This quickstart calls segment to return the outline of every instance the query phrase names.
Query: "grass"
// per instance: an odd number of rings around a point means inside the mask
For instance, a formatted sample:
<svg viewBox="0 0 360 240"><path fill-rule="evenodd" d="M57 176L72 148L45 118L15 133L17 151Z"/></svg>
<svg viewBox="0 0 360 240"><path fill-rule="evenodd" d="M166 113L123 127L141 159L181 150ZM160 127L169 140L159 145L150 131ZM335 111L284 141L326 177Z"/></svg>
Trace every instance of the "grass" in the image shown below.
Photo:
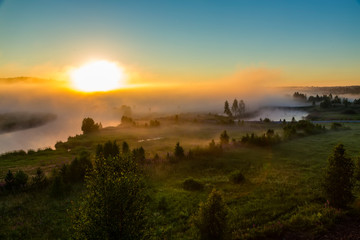
<svg viewBox="0 0 360 240"><path fill-rule="evenodd" d="M359 155L360 124L345 123L352 130L327 131L326 133L299 138L283 142L271 147L249 147L228 148L221 156L201 156L191 160L187 159L174 163L164 162L144 165L144 168L150 188L150 211L153 230L153 239L193 239L194 229L191 223L191 218L197 211L200 202L205 200L213 188L221 190L230 209L229 221L233 239L270 238L277 238L289 232L299 232L313 236L325 230L343 213L327 206L320 187L323 171L334 146L340 142L344 144L348 155L354 158ZM37 166L41 166L49 171L60 163L72 160L83 149L93 153L97 144L108 140L127 141L131 148L143 146L149 159L157 152L163 159L167 152L173 153L176 142L180 142L186 151L197 146L207 146L212 138L218 142L221 131L226 130L231 138L239 139L247 133L255 132L259 134L271 128L280 133L281 125L272 123L247 123L243 126L197 123L199 124L178 124L153 128L119 128L107 129L95 134L70 138L68 142L70 151L63 149L0 160L1 175L3 176L7 169L21 169L33 175ZM81 185L76 185L71 193L63 201L50 198L46 192L32 194L28 193L0 197L0 226L3 239L26 238L38 239L59 238L68 238L70 222L66 210L71 208L71 201L78 200L83 189ZM195 179L205 185L202 191L188 191L183 189L183 181L189 178ZM246 179L242 184L233 184L228 177L233 171L240 171ZM159 201L166 201L166 210L159 208ZM160 140L138 141L160 137Z"/></svg>

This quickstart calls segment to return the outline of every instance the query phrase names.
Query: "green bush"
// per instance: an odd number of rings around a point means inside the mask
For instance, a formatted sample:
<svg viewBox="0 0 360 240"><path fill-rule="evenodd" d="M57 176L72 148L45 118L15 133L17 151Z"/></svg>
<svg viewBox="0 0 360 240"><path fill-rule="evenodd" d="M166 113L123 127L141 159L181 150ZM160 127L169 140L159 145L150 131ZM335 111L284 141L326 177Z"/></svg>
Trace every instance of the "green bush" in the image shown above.
<svg viewBox="0 0 360 240"><path fill-rule="evenodd" d="M237 171L232 172L229 177L230 181L237 184L241 183L245 181L245 177L243 175L240 171L236 170Z"/></svg>
<svg viewBox="0 0 360 240"><path fill-rule="evenodd" d="M183 188L186 190L191 191L199 191L204 189L204 185L196 180L193 179L193 178L189 178L185 180L184 180L183 184Z"/></svg>

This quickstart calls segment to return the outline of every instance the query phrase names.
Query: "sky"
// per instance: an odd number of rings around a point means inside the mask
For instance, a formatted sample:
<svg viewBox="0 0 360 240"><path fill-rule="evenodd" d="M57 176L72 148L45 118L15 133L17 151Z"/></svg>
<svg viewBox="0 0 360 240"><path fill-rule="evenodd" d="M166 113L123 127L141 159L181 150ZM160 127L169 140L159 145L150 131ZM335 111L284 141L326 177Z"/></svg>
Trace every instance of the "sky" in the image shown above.
<svg viewBox="0 0 360 240"><path fill-rule="evenodd" d="M265 86L301 86L360 85L360 0L207 0L138 0L134 1L124 0L33 0L29 1L15 0L0 0L0 77L29 76L43 78L67 78L66 72L70 68L79 66L90 59L104 59L117 62L131 74L129 82L153 84L165 83L190 84L214 84L226 82L243 86L251 82Z"/></svg>

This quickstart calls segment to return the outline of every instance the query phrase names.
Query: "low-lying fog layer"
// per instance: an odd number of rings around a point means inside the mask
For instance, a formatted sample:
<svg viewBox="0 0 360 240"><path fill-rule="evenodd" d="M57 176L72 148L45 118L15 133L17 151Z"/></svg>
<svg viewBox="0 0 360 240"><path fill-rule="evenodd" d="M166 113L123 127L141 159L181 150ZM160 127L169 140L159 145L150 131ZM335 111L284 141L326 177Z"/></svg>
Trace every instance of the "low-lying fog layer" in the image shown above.
<svg viewBox="0 0 360 240"><path fill-rule="evenodd" d="M234 98L244 99L247 110L254 111L263 106L299 106L299 103L293 102L291 97L285 97L284 93L275 92L253 93L227 93L223 91L218 93L213 90L208 93L193 89L179 91L175 88L161 89L157 90L151 89L130 89L106 93L84 94L69 91L31 82L30 84L15 83L0 83L0 114L27 113L29 117L33 113L47 113L58 118L46 118L46 121L40 120L33 124L26 124L26 121L14 129L11 129L5 133L0 134L0 153L22 149L35 149L54 146L57 141L65 141L68 136L73 136L81 133L81 123L83 118L91 117L97 122L101 122L104 127L118 125L124 112L123 105L130 106L134 118L143 116L147 117L190 112L215 113L222 114L225 100L229 100L230 106ZM300 119L307 114L301 111L273 110L262 109L257 116L250 120L258 120L266 117L276 121L283 119L289 120L293 117ZM10 130L18 130L11 133ZM291 90L288 94L292 94Z"/></svg>

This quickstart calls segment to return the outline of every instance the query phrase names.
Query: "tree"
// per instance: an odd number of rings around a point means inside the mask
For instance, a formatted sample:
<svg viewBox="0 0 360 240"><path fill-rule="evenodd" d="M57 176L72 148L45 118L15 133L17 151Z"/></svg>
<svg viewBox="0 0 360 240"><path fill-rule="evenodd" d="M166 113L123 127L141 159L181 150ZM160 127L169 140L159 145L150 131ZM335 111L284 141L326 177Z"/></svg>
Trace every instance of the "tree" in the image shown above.
<svg viewBox="0 0 360 240"><path fill-rule="evenodd" d="M40 189L44 187L46 185L47 181L46 177L43 171L39 166L36 170L36 174L32 179L32 184L35 188Z"/></svg>
<svg viewBox="0 0 360 240"><path fill-rule="evenodd" d="M229 142L229 137L226 130L225 130L221 133L220 138L220 143L223 144L228 144Z"/></svg>
<svg viewBox="0 0 360 240"><path fill-rule="evenodd" d="M184 156L184 150L180 145L178 141L177 143L174 150L174 156L178 159L184 158L185 154Z"/></svg>
<svg viewBox="0 0 360 240"><path fill-rule="evenodd" d="M128 144L125 140L122 145L122 154L128 154L130 150L130 149Z"/></svg>
<svg viewBox="0 0 360 240"><path fill-rule="evenodd" d="M231 111L234 116L238 116L238 111L239 107L237 99L234 99L231 109Z"/></svg>
<svg viewBox="0 0 360 240"><path fill-rule="evenodd" d="M86 178L86 192L80 204L74 207L72 218L75 239L142 239L145 234L147 219L145 214L146 204L146 190L144 181L140 170L131 155L118 156L106 158L101 157L96 159L94 169Z"/></svg>
<svg viewBox="0 0 360 240"><path fill-rule="evenodd" d="M83 132L83 134L86 134L97 131L99 130L101 125L99 123L95 123L93 119L88 117L89 118L84 118L82 122L82 126L81 129Z"/></svg>
<svg viewBox="0 0 360 240"><path fill-rule="evenodd" d="M8 170L8 173L6 175L4 181L5 179L5 188L8 190L12 190L14 186L14 176L11 170Z"/></svg>
<svg viewBox="0 0 360 240"><path fill-rule="evenodd" d="M104 145L98 144L96 151L96 156L98 157L102 156L105 158L112 157L116 157L120 152L119 147L116 142L116 141L111 142L109 139Z"/></svg>
<svg viewBox="0 0 360 240"><path fill-rule="evenodd" d="M325 174L324 182L323 186L325 195L333 206L338 207L344 207L351 202L354 198L352 192L354 184L353 185L354 164L351 158L345 157L345 150L343 144L338 144L335 148L332 155L328 158L328 165Z"/></svg>
<svg viewBox="0 0 360 240"><path fill-rule="evenodd" d="M195 225L199 231L201 240L219 240L226 239L227 227L227 217L228 209L226 205L220 192L213 189L205 203L201 203L197 216L195 216L194 221Z"/></svg>
<svg viewBox="0 0 360 240"><path fill-rule="evenodd" d="M238 107L239 114L238 114L240 117L244 115L245 113L246 108L245 110L245 104L243 100L240 100L239 105L239 109Z"/></svg>
<svg viewBox="0 0 360 240"><path fill-rule="evenodd" d="M231 110L230 110L228 101L226 99L224 106L224 112L227 116L228 114L228 117L232 117L232 115Z"/></svg>

